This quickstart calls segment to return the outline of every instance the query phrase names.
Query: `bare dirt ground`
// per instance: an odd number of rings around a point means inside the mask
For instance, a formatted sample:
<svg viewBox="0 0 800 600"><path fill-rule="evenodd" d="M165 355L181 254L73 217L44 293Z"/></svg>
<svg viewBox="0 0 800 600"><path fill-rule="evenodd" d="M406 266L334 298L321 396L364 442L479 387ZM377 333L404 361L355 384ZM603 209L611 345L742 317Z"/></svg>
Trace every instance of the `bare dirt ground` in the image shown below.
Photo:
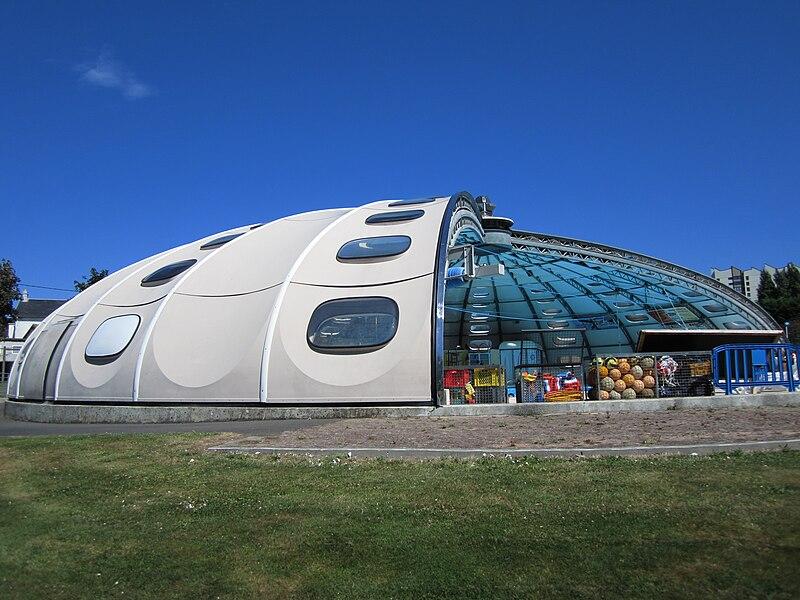
<svg viewBox="0 0 800 600"><path fill-rule="evenodd" d="M765 407L706 410L686 410L640 413L608 413L536 416L478 417L438 417L340 419L297 430L262 436L237 437L225 445L295 448L507 448L600 447L780 440L800 437L800 407Z"/></svg>

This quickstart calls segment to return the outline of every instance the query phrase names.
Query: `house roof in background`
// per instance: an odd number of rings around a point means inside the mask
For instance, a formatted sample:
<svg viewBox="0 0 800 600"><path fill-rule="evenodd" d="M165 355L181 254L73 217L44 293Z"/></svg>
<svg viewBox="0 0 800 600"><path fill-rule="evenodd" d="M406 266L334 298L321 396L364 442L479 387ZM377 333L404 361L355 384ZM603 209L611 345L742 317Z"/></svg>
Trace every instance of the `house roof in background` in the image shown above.
<svg viewBox="0 0 800 600"><path fill-rule="evenodd" d="M17 308L17 321L41 321L68 301L64 300L36 299L30 299L24 302L20 302Z"/></svg>

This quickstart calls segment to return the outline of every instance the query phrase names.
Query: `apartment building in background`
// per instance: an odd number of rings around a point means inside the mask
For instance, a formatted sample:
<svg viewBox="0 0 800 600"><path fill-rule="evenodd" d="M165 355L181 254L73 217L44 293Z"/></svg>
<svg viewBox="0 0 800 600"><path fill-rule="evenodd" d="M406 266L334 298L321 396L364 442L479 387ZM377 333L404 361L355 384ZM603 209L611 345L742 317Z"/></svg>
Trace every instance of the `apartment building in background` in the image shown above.
<svg viewBox="0 0 800 600"><path fill-rule="evenodd" d="M758 288L762 272L768 272L774 277L777 272L784 271L787 267L794 263L788 263L786 266L777 268L770 265L765 264L762 269L752 267L748 269L742 269L738 267L732 266L726 269L711 268L711 277L727 286L744 295L750 300L754 302L758 302Z"/></svg>

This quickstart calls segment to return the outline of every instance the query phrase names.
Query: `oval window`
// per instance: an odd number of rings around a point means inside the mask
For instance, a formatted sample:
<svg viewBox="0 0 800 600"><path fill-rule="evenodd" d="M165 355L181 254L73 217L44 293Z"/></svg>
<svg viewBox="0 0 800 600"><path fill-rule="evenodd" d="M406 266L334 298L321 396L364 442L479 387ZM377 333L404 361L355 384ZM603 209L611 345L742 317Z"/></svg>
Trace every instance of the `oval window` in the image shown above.
<svg viewBox="0 0 800 600"><path fill-rule="evenodd" d="M647 321L649 319L649 315L642 313L634 313L636 314L631 314L624 316L629 322L638 323Z"/></svg>
<svg viewBox="0 0 800 600"><path fill-rule="evenodd" d="M737 330L744 330L749 329L749 323L742 321L729 321L722 323L726 329Z"/></svg>
<svg viewBox="0 0 800 600"><path fill-rule="evenodd" d="M244 233L237 233L223 236L212 240L200 246L200 250L206 250L213 249L217 248L242 235Z"/></svg>
<svg viewBox="0 0 800 600"><path fill-rule="evenodd" d="M475 351L489 351L492 347L492 343L490 340L482 339L480 340L471 340L469 343L469 349Z"/></svg>
<svg viewBox="0 0 800 600"><path fill-rule="evenodd" d="M435 198L421 198L419 199L410 199L395 201L388 204L389 207L408 206L412 205L425 204L430 203L435 201Z"/></svg>
<svg viewBox="0 0 800 600"><path fill-rule="evenodd" d="M470 320L474 322L477 322L486 321L489 319L489 315L485 314L477 313L471 313L470 316Z"/></svg>
<svg viewBox="0 0 800 600"><path fill-rule="evenodd" d="M384 297L364 297L362 298L350 298L327 301L316 308L311 317L307 330L307 339L311 348L320 352L339 353L363 353L376 350L388 343L395 335L399 321L399 310L397 305L392 299Z"/></svg>
<svg viewBox="0 0 800 600"><path fill-rule="evenodd" d="M104 364L115 360L127 347L133 338L140 323L140 319L138 315L129 314L110 318L101 323L90 339L85 350L85 357L88 362L96 364Z"/></svg>
<svg viewBox="0 0 800 600"><path fill-rule="evenodd" d="M569 323L565 320L555 320L547 323L548 329L564 329L568 327Z"/></svg>
<svg viewBox="0 0 800 600"><path fill-rule="evenodd" d="M490 289L486 287L474 287L471 292L471 296L474 298L485 298L489 297L490 293Z"/></svg>
<svg viewBox="0 0 800 600"><path fill-rule="evenodd" d="M342 260L351 260L390 257L401 254L408 250L411 244L411 238L407 236L383 236L379 237L363 238L348 242L341 247L337 254L337 259Z"/></svg>
<svg viewBox="0 0 800 600"><path fill-rule="evenodd" d="M475 324L471 325L469 330L471 335L485 335L489 334L490 330L490 326L487 324Z"/></svg>
<svg viewBox="0 0 800 600"><path fill-rule="evenodd" d="M173 278L189 268L197 262L194 258L170 264L160 268L154 272L142 279L141 285L145 287L154 287L166 283Z"/></svg>
<svg viewBox="0 0 800 600"><path fill-rule="evenodd" d="M718 313L727 312L728 309L723 305L718 303L710 303L703 305L703 308L708 311L714 313Z"/></svg>
<svg viewBox="0 0 800 600"><path fill-rule="evenodd" d="M615 307L623 309L633 307L635 303L628 301L617 301L613 303Z"/></svg>
<svg viewBox="0 0 800 600"><path fill-rule="evenodd" d="M575 345L577 341L577 337L564 337L556 336L554 344L557 346L564 347Z"/></svg>
<svg viewBox="0 0 800 600"><path fill-rule="evenodd" d="M379 224L403 222L414 220L424 216L424 211L417 209L418 210L413 210L389 212L380 213L369 216L365 221L366 224Z"/></svg>
<svg viewBox="0 0 800 600"><path fill-rule="evenodd" d="M548 308L543 310L542 313L547 316L554 316L562 313L563 309L553 307L555 308Z"/></svg>
<svg viewBox="0 0 800 600"><path fill-rule="evenodd" d="M686 297L690 297L694 298L703 296L703 294L699 292L692 290L687 290L689 291L684 291L683 294Z"/></svg>

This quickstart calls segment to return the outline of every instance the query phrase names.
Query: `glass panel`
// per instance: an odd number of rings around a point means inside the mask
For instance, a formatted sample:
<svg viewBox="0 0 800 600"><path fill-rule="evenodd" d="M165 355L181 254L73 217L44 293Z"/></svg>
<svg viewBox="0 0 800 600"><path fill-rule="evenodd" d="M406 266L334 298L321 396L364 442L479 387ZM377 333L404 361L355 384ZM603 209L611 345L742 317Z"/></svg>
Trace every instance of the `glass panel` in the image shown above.
<svg viewBox="0 0 800 600"><path fill-rule="evenodd" d="M234 234L231 234L219 237L204 244L199 248L202 250L215 249L238 237L242 235L242 233L238 233Z"/></svg>
<svg viewBox="0 0 800 600"><path fill-rule="evenodd" d="M563 309L559 308L547 308L542 311L544 315L548 316L552 316L557 315L563 312Z"/></svg>
<svg viewBox="0 0 800 600"><path fill-rule="evenodd" d="M321 304L313 313L307 329L307 337L309 345L316 350L363 352L374 350L390 341L395 335L399 319L398 305L391 299L383 297L365 297L333 300Z"/></svg>
<svg viewBox="0 0 800 600"><path fill-rule="evenodd" d="M366 224L377 224L401 222L409 221L417 219L424 215L424 210L408 210L406 211L398 211L381 213L369 216L365 221Z"/></svg>
<svg viewBox="0 0 800 600"><path fill-rule="evenodd" d="M490 331L489 325L485 324L476 324L470 326L470 334L477 335L487 335Z"/></svg>
<svg viewBox="0 0 800 600"><path fill-rule="evenodd" d="M348 260L387 257L399 255L407 251L411 244L411 238L407 236L382 236L378 237L364 238L351 241L343 245L339 250L337 254L337 259L342 260Z"/></svg>
<svg viewBox="0 0 800 600"><path fill-rule="evenodd" d="M634 306L634 303L629 301L618 301L613 303L615 307L623 309L625 308L629 308Z"/></svg>
<svg viewBox="0 0 800 600"><path fill-rule="evenodd" d="M194 258L167 265L159 269L142 279L141 285L147 287L152 287L164 284L189 268L197 262Z"/></svg>
<svg viewBox="0 0 800 600"><path fill-rule="evenodd" d="M391 202L388 206L390 207L405 206L423 204L434 202L436 200L433 198L422 198L420 199L412 199L402 200Z"/></svg>
<svg viewBox="0 0 800 600"><path fill-rule="evenodd" d="M750 328L747 322L741 321L728 321L723 323L724 327L728 329L737 330L745 330Z"/></svg>
<svg viewBox="0 0 800 600"><path fill-rule="evenodd" d="M85 350L86 360L115 358L125 350L135 334L140 323L140 317L136 315L123 315L117 317L113 317L101 323L90 339Z"/></svg>

